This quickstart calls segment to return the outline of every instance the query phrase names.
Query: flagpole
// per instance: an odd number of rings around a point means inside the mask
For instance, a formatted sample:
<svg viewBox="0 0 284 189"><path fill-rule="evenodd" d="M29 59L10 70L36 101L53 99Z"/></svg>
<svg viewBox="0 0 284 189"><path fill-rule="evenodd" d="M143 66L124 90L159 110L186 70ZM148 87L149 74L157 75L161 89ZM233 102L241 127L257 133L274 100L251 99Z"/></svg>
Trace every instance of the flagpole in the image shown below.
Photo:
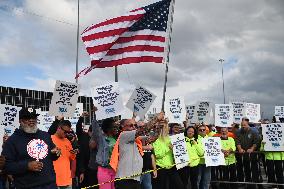
<svg viewBox="0 0 284 189"><path fill-rule="evenodd" d="M77 18L77 46L76 49L77 47L76 51L77 49L76 56L76 76L78 75L78 58L79 44L79 0L76 2L78 2L77 13L78 13ZM76 77L76 81L77 84L78 82L78 77Z"/></svg>
<svg viewBox="0 0 284 189"><path fill-rule="evenodd" d="M119 67L115 66L115 82L118 82L118 68Z"/></svg>
<svg viewBox="0 0 284 189"><path fill-rule="evenodd" d="M165 102L165 97L167 85L167 83L168 77L167 79L168 69L169 58L170 50L170 45L171 41L172 29L173 20L174 10L175 0L172 0L172 2L170 14L170 19L169 28L170 26L168 36L167 53L166 65L165 74L164 87L163 91L162 108L163 113L165 108L164 106Z"/></svg>

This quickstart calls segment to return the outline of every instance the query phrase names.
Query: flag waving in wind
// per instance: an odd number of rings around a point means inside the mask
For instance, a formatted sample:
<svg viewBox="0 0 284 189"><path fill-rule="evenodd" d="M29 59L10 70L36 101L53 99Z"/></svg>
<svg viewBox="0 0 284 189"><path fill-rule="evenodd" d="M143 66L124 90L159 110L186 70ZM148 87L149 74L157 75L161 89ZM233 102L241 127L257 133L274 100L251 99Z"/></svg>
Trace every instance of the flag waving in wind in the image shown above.
<svg viewBox="0 0 284 189"><path fill-rule="evenodd" d="M91 66L86 68L79 73L76 77L83 75L85 75L95 68L101 68L110 67L125 64L149 62L156 63L163 63L166 53L166 43L168 35L167 33L169 12L171 0L163 0L153 4L133 10L126 14L91 26L85 29L81 36L91 59Z"/></svg>

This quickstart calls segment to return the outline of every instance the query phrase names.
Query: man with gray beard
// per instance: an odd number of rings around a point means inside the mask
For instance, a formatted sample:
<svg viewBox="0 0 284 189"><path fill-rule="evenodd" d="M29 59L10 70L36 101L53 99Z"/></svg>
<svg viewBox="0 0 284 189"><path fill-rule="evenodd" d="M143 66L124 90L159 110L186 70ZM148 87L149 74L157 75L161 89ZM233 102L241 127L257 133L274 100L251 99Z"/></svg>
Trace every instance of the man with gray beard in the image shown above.
<svg viewBox="0 0 284 189"><path fill-rule="evenodd" d="M35 110L30 111L26 108L22 108L19 113L19 118L20 126L12 135L6 142L3 147L2 155L6 157L6 163L4 169L6 173L13 176L15 185L17 189L56 189L56 184L55 174L53 166L53 161L57 159L60 155L61 151L54 144L51 139L50 135L46 132L42 131L37 128L37 116L40 114L36 114Z"/></svg>

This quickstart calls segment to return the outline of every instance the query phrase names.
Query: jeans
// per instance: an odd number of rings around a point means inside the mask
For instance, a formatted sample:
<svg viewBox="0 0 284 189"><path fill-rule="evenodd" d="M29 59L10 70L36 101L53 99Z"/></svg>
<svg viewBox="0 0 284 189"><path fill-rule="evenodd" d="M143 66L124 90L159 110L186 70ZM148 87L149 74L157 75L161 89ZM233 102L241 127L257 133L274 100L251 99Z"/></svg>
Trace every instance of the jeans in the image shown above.
<svg viewBox="0 0 284 189"><path fill-rule="evenodd" d="M204 164L200 164L199 167L199 173L198 177L199 189L209 189L211 180L211 167L206 167L206 165Z"/></svg>
<svg viewBox="0 0 284 189"><path fill-rule="evenodd" d="M141 175L141 182L140 180L141 184L141 189L152 189L151 175L152 177L151 173L146 173L148 174Z"/></svg>
<svg viewBox="0 0 284 189"><path fill-rule="evenodd" d="M97 176L99 184L104 183L115 179L115 174L114 170L110 168L106 168L99 166L98 168L98 172ZM115 189L114 182L110 182L112 183L107 183L99 186L100 189Z"/></svg>

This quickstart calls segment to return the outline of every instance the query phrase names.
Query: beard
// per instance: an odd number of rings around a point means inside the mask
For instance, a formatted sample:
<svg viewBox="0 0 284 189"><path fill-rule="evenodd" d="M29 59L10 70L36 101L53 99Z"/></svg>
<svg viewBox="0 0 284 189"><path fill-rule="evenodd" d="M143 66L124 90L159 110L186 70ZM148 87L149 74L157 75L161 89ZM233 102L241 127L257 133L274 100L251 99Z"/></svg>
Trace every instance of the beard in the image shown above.
<svg viewBox="0 0 284 189"><path fill-rule="evenodd" d="M31 133L29 134L36 133L38 129L36 124L32 126L26 125L21 125L20 128L26 133Z"/></svg>

